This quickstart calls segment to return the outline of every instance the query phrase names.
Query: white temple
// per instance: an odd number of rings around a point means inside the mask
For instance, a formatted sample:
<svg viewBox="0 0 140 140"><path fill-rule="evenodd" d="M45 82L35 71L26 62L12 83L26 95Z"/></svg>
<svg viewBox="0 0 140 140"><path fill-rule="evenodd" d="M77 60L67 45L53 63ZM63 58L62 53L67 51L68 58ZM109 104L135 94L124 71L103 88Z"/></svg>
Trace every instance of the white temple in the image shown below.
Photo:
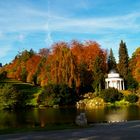
<svg viewBox="0 0 140 140"><path fill-rule="evenodd" d="M111 88L115 88L119 90L125 90L124 83L123 77L122 79L119 74L119 72L118 74L115 70L111 70L109 73L107 78L105 78L106 85L106 89Z"/></svg>

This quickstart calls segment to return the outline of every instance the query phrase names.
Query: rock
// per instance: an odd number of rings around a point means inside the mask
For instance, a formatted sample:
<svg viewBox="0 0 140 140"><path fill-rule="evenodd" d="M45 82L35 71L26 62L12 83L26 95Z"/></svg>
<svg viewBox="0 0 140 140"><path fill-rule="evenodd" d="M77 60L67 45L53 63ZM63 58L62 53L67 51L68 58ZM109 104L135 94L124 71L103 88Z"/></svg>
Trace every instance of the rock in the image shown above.
<svg viewBox="0 0 140 140"><path fill-rule="evenodd" d="M53 105L53 108L59 108L59 105Z"/></svg>
<svg viewBox="0 0 140 140"><path fill-rule="evenodd" d="M80 101L76 103L76 107L79 108L85 108L86 104L86 100L80 100Z"/></svg>
<svg viewBox="0 0 140 140"><path fill-rule="evenodd" d="M77 116L75 121L77 125L82 126L86 126L87 124L87 119L85 113L79 113L81 114Z"/></svg>

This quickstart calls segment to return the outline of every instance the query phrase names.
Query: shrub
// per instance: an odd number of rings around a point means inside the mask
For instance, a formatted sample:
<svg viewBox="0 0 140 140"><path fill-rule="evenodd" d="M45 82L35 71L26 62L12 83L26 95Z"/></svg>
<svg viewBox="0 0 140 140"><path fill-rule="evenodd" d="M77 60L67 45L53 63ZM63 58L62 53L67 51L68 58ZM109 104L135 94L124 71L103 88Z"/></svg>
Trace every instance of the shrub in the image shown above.
<svg viewBox="0 0 140 140"><path fill-rule="evenodd" d="M5 85L1 85L0 90L0 104L2 108L8 108L14 105L16 101L15 100L15 96L16 92L14 88L10 85L8 84L3 84Z"/></svg>
<svg viewBox="0 0 140 140"><path fill-rule="evenodd" d="M45 86L43 90L41 92L38 98L38 104L44 105L47 106L60 105L64 105L75 104L76 100L76 95L74 91L66 85L64 84L50 84L46 86Z"/></svg>
<svg viewBox="0 0 140 140"><path fill-rule="evenodd" d="M7 73L8 72L4 71L0 73L0 80L3 80L7 78Z"/></svg>
<svg viewBox="0 0 140 140"><path fill-rule="evenodd" d="M119 101L123 98L123 94L118 91L118 90L114 88L110 88L108 89L102 90L100 95L104 100L105 102L109 102L114 103L115 101Z"/></svg>
<svg viewBox="0 0 140 140"><path fill-rule="evenodd" d="M134 94L130 94L126 96L125 95L125 100L131 103L134 103L138 101L138 96Z"/></svg>
<svg viewBox="0 0 140 140"><path fill-rule="evenodd" d="M28 94L27 94L24 92L19 92L13 85L9 84L3 84L5 85L1 85L0 88L0 106L3 108L9 108L11 109L22 108L26 106L27 101L29 98Z"/></svg>

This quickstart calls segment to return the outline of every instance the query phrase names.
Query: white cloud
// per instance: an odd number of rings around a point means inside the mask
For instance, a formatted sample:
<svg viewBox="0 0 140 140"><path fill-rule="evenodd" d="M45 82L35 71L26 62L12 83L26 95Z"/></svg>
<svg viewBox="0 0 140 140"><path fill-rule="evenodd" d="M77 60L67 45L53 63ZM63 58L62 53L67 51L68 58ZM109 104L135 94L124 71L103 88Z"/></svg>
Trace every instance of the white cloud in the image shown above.
<svg viewBox="0 0 140 140"><path fill-rule="evenodd" d="M86 33L102 33L107 32L111 30L117 31L116 30L133 31L137 31L137 33L140 29L140 26L138 22L136 20L140 18L140 14L136 13L129 13L131 14L120 16L112 17L94 18L74 18L67 18L59 20L57 19L53 19L52 17L51 24L51 29L54 31L62 31L69 32Z"/></svg>
<svg viewBox="0 0 140 140"><path fill-rule="evenodd" d="M37 10L37 9L25 6L21 6L23 7L18 7L14 9L10 10L10 12L6 11L8 9L4 9L0 10L0 14L3 15L0 19L0 30L3 32L20 32L24 31L28 32L39 31L47 31L48 29L47 25L49 24L49 28L51 28L51 31L73 32L74 33L87 33L102 34L107 33L111 31L117 31L119 30L132 32L134 31L139 32L140 30L140 26L139 22L140 18L140 14L139 13L135 13L133 12L126 15L119 16L105 17L91 17L81 18L69 16L64 13L63 15L58 15L60 14L55 12L57 11L45 11ZM89 7L87 6L88 2L86 2L82 1L82 3L78 6L85 8ZM51 6L49 9L51 10Z"/></svg>
<svg viewBox="0 0 140 140"><path fill-rule="evenodd" d="M52 45L53 41L51 34L51 32L48 32L45 40L47 46L50 47Z"/></svg>
<svg viewBox="0 0 140 140"><path fill-rule="evenodd" d="M125 15L113 17L106 17L94 18L90 17L84 18L73 17L69 17L64 14L62 15L57 15L60 13L55 13L55 11L46 11L37 10L37 9L25 6L21 6L23 7L18 7L14 9L10 10L10 12L6 11L8 9L4 9L0 10L0 14L3 15L0 19L0 30L7 31L5 32L22 31L27 31L42 30L46 30L45 24L49 19L50 28L54 31L77 32L83 33L88 32L86 33L104 32L104 30L108 29L117 30L125 29L130 30L134 29L134 30L138 29L139 31L139 25L136 20L136 19L140 18L140 14L138 13L132 13ZM79 5L80 7L87 8L87 3L89 2L82 1ZM51 10L51 6L50 9Z"/></svg>
<svg viewBox="0 0 140 140"><path fill-rule="evenodd" d="M22 42L25 38L25 35L21 34L19 34L17 39Z"/></svg>

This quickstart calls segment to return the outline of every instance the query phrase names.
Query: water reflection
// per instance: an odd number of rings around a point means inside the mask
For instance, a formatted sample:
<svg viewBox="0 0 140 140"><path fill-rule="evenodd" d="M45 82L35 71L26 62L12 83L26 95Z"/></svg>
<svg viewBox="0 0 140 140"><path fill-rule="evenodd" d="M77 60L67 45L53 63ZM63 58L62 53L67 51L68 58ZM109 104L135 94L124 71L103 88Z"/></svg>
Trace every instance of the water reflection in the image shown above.
<svg viewBox="0 0 140 140"><path fill-rule="evenodd" d="M140 107L138 106L130 106L128 110L127 111L127 118L129 118L129 120L138 120L136 119L140 120Z"/></svg>
<svg viewBox="0 0 140 140"><path fill-rule="evenodd" d="M38 126L43 127L47 125L48 124L70 123L74 123L75 121L76 116L81 112L85 112L88 122L88 123L99 122L119 121L126 120L140 120L140 108L137 106L130 106L128 107L108 107L95 109L85 110L78 110L75 108L64 108L56 109L50 108L40 109L36 109L21 111L16 112L12 111L0 111L0 128L5 128L9 127L12 128L17 127L15 128L22 127L34 127Z"/></svg>
<svg viewBox="0 0 140 140"><path fill-rule="evenodd" d="M59 109L48 108L46 109L39 109L38 112L38 118L40 122L41 126L42 127L46 126L45 125L49 123L53 124L54 123L70 123L74 122L76 114L76 110L75 108Z"/></svg>
<svg viewBox="0 0 140 140"><path fill-rule="evenodd" d="M105 112L105 108L97 108L99 109L86 110L86 115L89 123L97 122L101 123L99 122L104 122L105 121L105 117L106 113Z"/></svg>
<svg viewBox="0 0 140 140"><path fill-rule="evenodd" d="M108 112L106 116L107 123L108 122L117 122L126 121L127 119L128 109L126 108L116 108L116 107L113 109L108 110Z"/></svg>

